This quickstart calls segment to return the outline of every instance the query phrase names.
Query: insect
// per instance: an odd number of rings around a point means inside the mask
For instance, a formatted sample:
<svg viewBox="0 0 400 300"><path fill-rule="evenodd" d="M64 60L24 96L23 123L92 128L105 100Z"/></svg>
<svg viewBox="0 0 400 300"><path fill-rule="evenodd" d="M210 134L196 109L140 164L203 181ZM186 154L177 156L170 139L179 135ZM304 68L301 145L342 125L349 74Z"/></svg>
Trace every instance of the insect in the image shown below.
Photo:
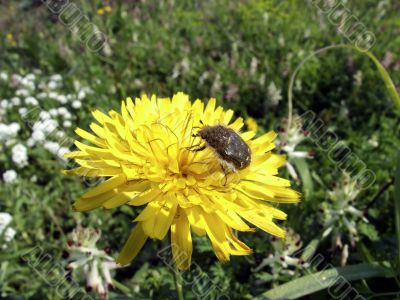
<svg viewBox="0 0 400 300"><path fill-rule="evenodd" d="M241 170L249 166L251 162L251 150L245 141L241 138L239 134L232 129L222 125L209 126L205 125L195 134L192 135L195 137L199 137L205 141L206 144L192 151L202 151L208 146L214 150L220 160L222 168L226 176L228 172L237 172L237 170Z"/></svg>

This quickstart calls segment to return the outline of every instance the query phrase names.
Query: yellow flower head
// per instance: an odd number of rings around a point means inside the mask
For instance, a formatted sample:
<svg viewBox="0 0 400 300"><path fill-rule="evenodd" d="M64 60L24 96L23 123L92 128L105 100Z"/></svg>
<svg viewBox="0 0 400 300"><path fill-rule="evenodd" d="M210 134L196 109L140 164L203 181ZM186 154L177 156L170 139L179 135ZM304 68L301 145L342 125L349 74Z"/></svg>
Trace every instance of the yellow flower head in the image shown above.
<svg viewBox="0 0 400 300"><path fill-rule="evenodd" d="M14 38L14 35L11 33L7 33L6 35L6 39L12 46L16 46L16 42Z"/></svg>
<svg viewBox="0 0 400 300"><path fill-rule="evenodd" d="M171 98L143 97L133 100L129 98L122 104L121 113L110 111L107 115L95 109L92 113L97 122L90 125L91 133L78 128L75 133L93 145L74 142L79 150L67 154L66 157L72 158L81 166L64 172L68 174L93 177L102 176L108 179L79 198L74 205L75 211L86 211L101 207L109 209L123 205L146 206L135 219L136 224L117 261L121 264L127 264L138 254L148 237L163 240L170 230L172 255L178 268L182 270L189 268L192 254L192 233L202 236L207 235L211 241L215 253L219 260L228 261L231 255L248 255L252 250L237 238L232 229L249 232L254 231L250 224L278 237L283 237L286 232L274 223L274 219L285 220L286 214L273 206L274 203L293 203L299 201L299 194L289 188L290 181L277 177L278 168L285 163L285 157L271 153L276 133L270 132L254 139L255 133L251 131L240 133L240 129L243 125L243 120L239 118L232 122L233 112L216 106L216 99L210 99L206 106L200 99L191 104L188 96L182 93L177 93ZM228 172L222 166L222 160L210 146L199 152L205 141L196 134L202 127L220 125L233 129L251 149L251 164L245 168Z"/></svg>

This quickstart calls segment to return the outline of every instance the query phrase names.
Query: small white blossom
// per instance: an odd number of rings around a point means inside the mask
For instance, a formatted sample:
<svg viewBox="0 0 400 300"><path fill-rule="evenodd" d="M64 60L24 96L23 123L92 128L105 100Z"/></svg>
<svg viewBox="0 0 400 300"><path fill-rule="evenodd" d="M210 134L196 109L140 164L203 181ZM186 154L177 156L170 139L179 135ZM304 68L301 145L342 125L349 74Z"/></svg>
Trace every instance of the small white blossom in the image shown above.
<svg viewBox="0 0 400 300"><path fill-rule="evenodd" d="M28 97L25 99L25 103L26 105L30 105L34 106L38 105L38 100L37 102L36 98L32 97Z"/></svg>
<svg viewBox="0 0 400 300"><path fill-rule="evenodd" d="M34 81L36 79L36 75L32 73L29 73L29 74L25 76L25 80L26 79L30 81Z"/></svg>
<svg viewBox="0 0 400 300"><path fill-rule="evenodd" d="M359 239L356 221L361 222L368 223L368 221L365 217L363 211L356 208L355 201L358 195L361 191L361 187L357 185L357 180L350 177L350 174L344 172L343 176L333 190L328 191L329 201L326 201L321 204L321 216L324 227L323 230L323 237L332 236L333 246L336 246L342 249L342 261L347 261L346 255L346 251L343 247L343 237L348 239L353 247Z"/></svg>
<svg viewBox="0 0 400 300"><path fill-rule="evenodd" d="M30 94L30 92L26 89L18 89L16 92L16 96L24 97L28 97Z"/></svg>
<svg viewBox="0 0 400 300"><path fill-rule="evenodd" d="M72 102L72 106L74 109L78 109L81 108L82 104L80 101L76 100Z"/></svg>
<svg viewBox="0 0 400 300"><path fill-rule="evenodd" d="M5 72L0 72L0 79L4 81L7 81L8 79L8 74Z"/></svg>
<svg viewBox="0 0 400 300"><path fill-rule="evenodd" d="M272 239L273 252L268 255L255 270L255 273L267 266L270 268L271 273L274 278L278 278L280 274L286 274L284 275L294 276L296 272L309 266L309 264L305 263L302 259L297 257L300 250L303 244L301 239L299 235L289 228L286 235L285 239L281 240L274 237Z"/></svg>
<svg viewBox="0 0 400 300"><path fill-rule="evenodd" d="M44 92L42 92L38 94L35 96L39 99L44 99L48 97L48 94Z"/></svg>
<svg viewBox="0 0 400 300"><path fill-rule="evenodd" d="M72 233L72 240L68 240L67 255L67 264L66 268L72 271L73 275L75 270L83 269L86 281L86 287L88 291L96 292L102 299L106 299L108 296L108 290L114 287L112 279L111 271L115 269L120 268L109 254L107 250L100 250L95 246L101 235L101 231L88 228L83 228L79 225Z"/></svg>
<svg viewBox="0 0 400 300"><path fill-rule="evenodd" d="M1 108L6 109L9 107L9 103L8 100L4 99L0 101L0 106Z"/></svg>
<svg viewBox="0 0 400 300"><path fill-rule="evenodd" d="M12 170L7 170L7 171L3 173L3 181L6 183L13 183L15 182L17 178L17 174L16 171L11 169Z"/></svg>
<svg viewBox="0 0 400 300"><path fill-rule="evenodd" d="M49 112L45 111L41 111L39 115L39 117L43 120L47 120L51 118L51 116Z"/></svg>
<svg viewBox="0 0 400 300"><path fill-rule="evenodd" d="M63 122L63 126L66 128L70 128L72 126L72 122L68 120L67 120Z"/></svg>
<svg viewBox="0 0 400 300"><path fill-rule="evenodd" d="M84 90L80 90L78 94L78 98L79 100L83 100L86 96L86 92Z"/></svg>
<svg viewBox="0 0 400 300"><path fill-rule="evenodd" d="M64 95L58 95L58 97L56 98L58 102L60 102L62 104L66 104L68 101L67 97Z"/></svg>
<svg viewBox="0 0 400 300"><path fill-rule="evenodd" d="M3 240L5 243L9 243L14 237L16 233L15 229L11 227L10 226L10 222L11 224L13 218L9 213L1 212L0 215L0 236L3 236ZM2 247L4 250L7 246L7 244L3 244Z"/></svg>
<svg viewBox="0 0 400 300"><path fill-rule="evenodd" d="M287 168L289 173L293 179L298 180L298 176L294 166L293 165L293 159L298 158L307 158L309 159L313 157L310 152L306 151L302 151L297 149L299 145L307 138L307 133L302 129L303 121L299 116L294 116L289 129L288 126L288 121L284 120L283 124L282 131L277 142L278 147L287 155L288 159L286 163Z"/></svg>
<svg viewBox="0 0 400 300"><path fill-rule="evenodd" d="M51 76L50 79L52 81L53 81L57 82L62 81L62 76L59 74L55 74Z"/></svg>
<svg viewBox="0 0 400 300"><path fill-rule="evenodd" d="M17 144L13 146L12 151L12 159L15 164L20 168L25 167L27 164L28 166L28 159L27 150L25 146L21 144Z"/></svg>
<svg viewBox="0 0 400 300"><path fill-rule="evenodd" d="M52 80L47 84L49 85L47 85L49 89L53 90L57 88L58 86L57 82L56 82Z"/></svg>
<svg viewBox="0 0 400 300"><path fill-rule="evenodd" d="M22 103L21 102L20 98L16 97L12 97L14 98L11 98L11 102L14 106L18 106Z"/></svg>
<svg viewBox="0 0 400 300"><path fill-rule="evenodd" d="M268 87L268 93L267 91L269 101L272 106L276 106L281 100L282 98L281 91L282 90L277 88L274 82L271 82Z"/></svg>
<svg viewBox="0 0 400 300"><path fill-rule="evenodd" d="M34 130L31 137L34 142L35 143L39 142L44 141L46 137L44 132L40 130Z"/></svg>
<svg viewBox="0 0 400 300"><path fill-rule="evenodd" d="M58 110L54 108L49 110L50 115L54 117L57 116L58 116Z"/></svg>

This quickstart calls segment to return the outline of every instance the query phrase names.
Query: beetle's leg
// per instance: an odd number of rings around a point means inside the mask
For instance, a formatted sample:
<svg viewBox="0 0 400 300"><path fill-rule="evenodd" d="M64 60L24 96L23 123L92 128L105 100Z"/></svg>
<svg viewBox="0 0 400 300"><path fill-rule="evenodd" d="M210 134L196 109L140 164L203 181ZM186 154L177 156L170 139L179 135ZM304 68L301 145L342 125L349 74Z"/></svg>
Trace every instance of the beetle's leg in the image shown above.
<svg viewBox="0 0 400 300"><path fill-rule="evenodd" d="M229 174L222 163L220 165L223 171L224 175L225 182L224 182L223 186L226 186L227 182L227 175Z"/></svg>
<svg viewBox="0 0 400 300"><path fill-rule="evenodd" d="M193 150L191 149L198 147L202 144L201 142L195 145L193 145L186 147L184 148L188 150Z"/></svg>
<svg viewBox="0 0 400 300"><path fill-rule="evenodd" d="M202 150L206 149L206 145L204 145L196 149L190 150L194 152L204 151Z"/></svg>

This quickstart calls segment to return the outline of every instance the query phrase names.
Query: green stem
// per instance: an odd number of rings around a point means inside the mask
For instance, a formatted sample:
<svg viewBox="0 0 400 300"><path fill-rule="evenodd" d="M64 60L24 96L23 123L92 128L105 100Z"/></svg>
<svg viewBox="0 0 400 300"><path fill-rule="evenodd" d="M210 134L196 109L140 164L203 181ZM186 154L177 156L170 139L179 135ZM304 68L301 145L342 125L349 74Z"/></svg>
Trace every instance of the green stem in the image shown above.
<svg viewBox="0 0 400 300"><path fill-rule="evenodd" d="M309 60L315 56L319 54L328 50L335 49L348 49L355 50L361 53L366 55L373 61L377 68L386 86L396 108L400 111L400 97L397 92L394 84L391 78L386 70L379 61L372 53L367 51L363 51L352 45L341 44L339 45L333 45L322 48L312 53L303 60L300 63L296 68L292 74L290 78L288 90L288 122L287 126L290 127L292 121L293 111L293 88L296 77L302 66Z"/></svg>
<svg viewBox="0 0 400 300"><path fill-rule="evenodd" d="M398 264L397 269L399 268L400 264L400 152L398 152L397 161L397 165L395 177L395 193L394 197L395 215L395 222L396 230L397 240L398 254L397 252L398 258L397 262Z"/></svg>
<svg viewBox="0 0 400 300"><path fill-rule="evenodd" d="M179 270L175 268L173 271L174 280L175 286L177 292L178 298L178 300L184 300L183 291L182 281L182 277L180 272Z"/></svg>

